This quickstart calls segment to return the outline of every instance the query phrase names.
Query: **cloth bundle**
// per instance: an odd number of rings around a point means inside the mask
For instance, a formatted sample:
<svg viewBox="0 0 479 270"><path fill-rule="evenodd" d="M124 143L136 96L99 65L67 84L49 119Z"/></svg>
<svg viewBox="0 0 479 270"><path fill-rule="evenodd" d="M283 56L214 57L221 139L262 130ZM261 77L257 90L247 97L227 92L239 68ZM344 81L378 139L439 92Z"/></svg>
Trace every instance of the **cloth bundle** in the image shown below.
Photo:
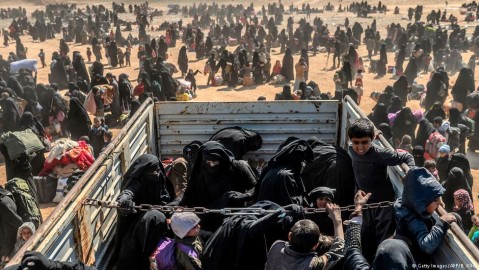
<svg viewBox="0 0 479 270"><path fill-rule="evenodd" d="M93 164L94 158L90 148L85 141L81 141L77 142L67 139L61 139L56 142L51 151L45 162L43 169L39 175L44 176L48 175L58 164L64 166L73 163L77 165L80 170L85 171Z"/></svg>

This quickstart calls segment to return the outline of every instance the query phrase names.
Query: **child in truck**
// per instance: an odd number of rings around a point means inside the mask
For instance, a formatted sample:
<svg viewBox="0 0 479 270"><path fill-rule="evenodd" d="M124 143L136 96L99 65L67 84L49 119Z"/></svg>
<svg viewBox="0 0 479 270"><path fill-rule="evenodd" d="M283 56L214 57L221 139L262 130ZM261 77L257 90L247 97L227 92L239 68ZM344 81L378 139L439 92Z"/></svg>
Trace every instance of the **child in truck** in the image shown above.
<svg viewBox="0 0 479 270"><path fill-rule="evenodd" d="M415 166L414 157L408 153L400 153L374 144L375 134L374 124L369 119L358 119L352 122L348 130L348 135L351 142L348 149L349 154L352 158L352 162L357 188L367 193L373 193L368 202L375 203L386 201L395 201L395 194L391 181L389 179L387 170L388 166L396 166L404 163L411 167ZM369 262L372 262L379 243L393 235L396 225L394 219L394 211L392 206L388 207L364 210L363 221L362 237L364 245L364 255Z"/></svg>
<svg viewBox="0 0 479 270"><path fill-rule="evenodd" d="M25 222L18 228L17 235L17 241L15 245L14 250L11 256L9 257L13 257L21 248L24 244L28 241L35 231L35 227L33 223L31 222Z"/></svg>

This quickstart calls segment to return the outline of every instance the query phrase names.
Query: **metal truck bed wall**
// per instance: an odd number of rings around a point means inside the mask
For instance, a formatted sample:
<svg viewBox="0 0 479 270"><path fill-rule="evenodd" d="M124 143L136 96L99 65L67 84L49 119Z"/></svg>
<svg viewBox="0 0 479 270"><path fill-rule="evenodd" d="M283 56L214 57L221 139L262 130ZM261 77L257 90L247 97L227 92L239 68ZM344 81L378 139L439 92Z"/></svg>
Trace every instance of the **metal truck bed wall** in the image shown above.
<svg viewBox="0 0 479 270"><path fill-rule="evenodd" d="M110 201L115 200L119 193L121 179L132 161L144 153L156 153L156 142L154 124L154 102L150 99L145 101L133 118L126 125L98 158L92 166L55 209L48 218L12 260L11 264L19 262L25 251L30 250L39 251L51 259L66 261L72 261L81 260L90 265L94 264L99 270L108 269L109 258L115 229L116 217L116 210L105 208L83 207L82 203L86 197Z"/></svg>
<svg viewBox="0 0 479 270"><path fill-rule="evenodd" d="M309 102L280 102L166 102L158 103L156 109L159 153L161 158L181 156L184 146L195 140L206 142L216 132L227 127L238 126L255 131L261 134L264 143L260 150L249 154L245 157L261 158L268 160L276 151L281 142L291 136L305 139L311 136L315 136L329 143L336 144L339 125L339 110L337 101Z"/></svg>
<svg viewBox="0 0 479 270"><path fill-rule="evenodd" d="M80 205L85 198L92 198L111 201L118 195L121 178L135 158L144 153L156 153L162 157L173 157L181 155L183 146L194 140L207 141L217 130L235 125L257 131L263 136L263 148L245 158L269 159L283 140L290 136L305 138L316 136L330 143L337 143L344 147L347 143L345 131L348 122L365 115L347 98L342 106L336 101L255 102L181 102L153 104L152 100L147 100L111 144L58 206L51 215L13 259L11 263L18 263L26 250L35 250L41 252L51 259L67 261L81 260L91 265L95 265L99 270L110 269L109 263L116 219L116 210L88 207ZM477 262L477 249L472 249L454 226L453 233L449 232L445 242L435 256L437 265L450 263L461 265L468 269L479 269ZM398 195L402 189L401 178L407 168L394 167L388 170Z"/></svg>

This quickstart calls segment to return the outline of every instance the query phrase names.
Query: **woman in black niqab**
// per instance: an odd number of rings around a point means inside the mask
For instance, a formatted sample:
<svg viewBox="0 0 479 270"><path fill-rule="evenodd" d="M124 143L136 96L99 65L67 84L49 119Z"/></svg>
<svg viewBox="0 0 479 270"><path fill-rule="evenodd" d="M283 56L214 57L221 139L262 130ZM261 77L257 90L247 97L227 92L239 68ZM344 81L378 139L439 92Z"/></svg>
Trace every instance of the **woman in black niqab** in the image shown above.
<svg viewBox="0 0 479 270"><path fill-rule="evenodd" d="M388 113L396 113L402 109L403 107L403 103L400 97L396 96L395 96L391 98L391 104L388 108Z"/></svg>
<svg viewBox="0 0 479 270"><path fill-rule="evenodd" d="M465 189L469 194L472 200L472 189L467 180L464 172L461 168L457 167L452 167L449 172L447 179L443 184L443 186L446 190L444 194L442 195L442 199L444 203L446 211L451 212L453 211L454 201L454 192L460 189Z"/></svg>
<svg viewBox="0 0 479 270"><path fill-rule="evenodd" d="M289 48L287 48L283 58L282 64L281 75L283 75L284 76L286 81L293 81L294 79L294 68L293 57L291 53L291 49Z"/></svg>
<svg viewBox="0 0 479 270"><path fill-rule="evenodd" d="M439 117L443 118L441 119L446 119L446 114L444 109L443 108L442 103L438 101L439 102L435 102L432 106L426 113L424 117L431 123L433 122L434 118Z"/></svg>
<svg viewBox="0 0 479 270"><path fill-rule="evenodd" d="M415 163L415 165L419 167L423 167L425 162L425 160L424 153L425 155L424 147L420 145L417 145L413 147L412 155L413 155Z"/></svg>
<svg viewBox="0 0 479 270"><path fill-rule="evenodd" d="M77 73L77 77L80 77L87 82L88 86L90 83L90 78L84 62L84 60L80 53L76 52L78 53L74 53L73 61L72 64L74 68Z"/></svg>
<svg viewBox="0 0 479 270"><path fill-rule="evenodd" d="M191 173L191 177L180 205L193 207L194 206L201 206L218 208L227 206L229 202L222 201L222 196L230 191L234 191L252 196L256 182L256 178L254 173L248 164L244 161L235 160L233 154L220 143L215 141L209 141L201 146ZM225 203L227 205L219 205Z"/></svg>
<svg viewBox="0 0 479 270"><path fill-rule="evenodd" d="M388 124L389 122L387 110L386 106L382 103L378 103L375 107L373 112L371 112L368 116L369 119L373 122L376 127L378 127L383 123L384 123Z"/></svg>
<svg viewBox="0 0 479 270"><path fill-rule="evenodd" d="M156 156L149 154L143 154L136 159L131 165L123 177L120 188L121 192L116 201L121 205L138 205L143 204L164 205L170 202L170 197L167 188L167 182L163 165ZM142 216L142 212L130 213L120 213L117 224L117 228L115 240L115 250L117 255L123 248L122 244L123 240L128 241L128 239L123 237L131 228L132 224ZM135 240L138 241L142 242L141 238Z"/></svg>
<svg viewBox="0 0 479 270"><path fill-rule="evenodd" d="M38 97L38 101L42 107L43 108L41 112L41 121L43 125L48 125L48 120L49 112L48 108L50 107L53 97L55 93L53 89L49 87L46 87L44 84L40 83L36 85L36 92Z"/></svg>
<svg viewBox="0 0 479 270"><path fill-rule="evenodd" d="M3 112L2 123L3 121L3 131L6 132L10 132L17 131L20 125L20 122L21 118L18 106L16 102L10 97L0 101Z"/></svg>
<svg viewBox="0 0 479 270"><path fill-rule="evenodd" d="M410 57L410 59L406 67L404 74L406 77L409 85L412 85L417 77L418 71L416 60L414 57Z"/></svg>
<svg viewBox="0 0 479 270"><path fill-rule="evenodd" d="M24 92L23 87L20 83L15 76L11 76L8 78L7 85L7 86L15 92L18 97L24 98Z"/></svg>
<svg viewBox="0 0 479 270"><path fill-rule="evenodd" d="M186 46L182 46L179 52L178 59L178 63L177 61L180 70L182 73L182 77L183 77L187 74L188 70L188 58L187 53Z"/></svg>
<svg viewBox="0 0 479 270"><path fill-rule="evenodd" d="M462 68L456 80L456 82L451 91L452 97L453 95L453 100L463 104L461 112L465 111L467 109L466 100L467 95L475 91L474 76L469 68Z"/></svg>
<svg viewBox="0 0 479 270"><path fill-rule="evenodd" d="M268 200L276 203L280 205L284 205L295 204L302 205L305 199L306 191L303 181L300 174L303 163L308 163L313 161L314 155L310 146L305 140L301 140L297 138L291 137L281 144L277 152L269 161L267 166L261 173L259 184L258 200Z"/></svg>
<svg viewBox="0 0 479 270"><path fill-rule="evenodd" d="M82 105L80 101L75 97L70 98L70 109L68 113L68 118L67 120L69 124L69 130L71 135L71 139L76 141L82 136L87 136L91 126L91 121L88 114L86 110Z"/></svg>
<svg viewBox="0 0 479 270"><path fill-rule="evenodd" d="M404 135L410 135L413 141L415 140L415 135L417 124L416 119L413 114L409 107L405 107L397 114L396 118L392 127L394 138L396 145L399 145Z"/></svg>
<svg viewBox="0 0 479 270"><path fill-rule="evenodd" d="M386 45L384 44L382 44L380 50L380 56L379 60L377 64L377 74L380 78L381 77L385 75L387 70L386 66L388 62L387 58Z"/></svg>
<svg viewBox="0 0 479 270"><path fill-rule="evenodd" d="M419 127L416 134L416 138L414 142L415 145L418 145L422 147L425 147L426 142L431 134L435 131L435 129L432 123L427 120L429 119L424 118L419 121Z"/></svg>
<svg viewBox="0 0 479 270"><path fill-rule="evenodd" d="M393 84L394 94L400 98L402 102L402 106L406 106L407 98L409 91L409 85L406 76L402 75L403 76L400 76L398 80Z"/></svg>
<svg viewBox="0 0 479 270"><path fill-rule="evenodd" d="M446 85L441 74L437 72L435 72L431 79L427 84L427 91L426 96L424 102L424 104L426 111L430 110L432 106L435 102L440 102L440 104L443 104L448 94L447 93Z"/></svg>
<svg viewBox="0 0 479 270"><path fill-rule="evenodd" d="M21 118L19 127L19 131L22 131L27 129L31 129L35 134L41 138L43 138L45 135L43 126L34 115L30 112L24 112L24 113Z"/></svg>

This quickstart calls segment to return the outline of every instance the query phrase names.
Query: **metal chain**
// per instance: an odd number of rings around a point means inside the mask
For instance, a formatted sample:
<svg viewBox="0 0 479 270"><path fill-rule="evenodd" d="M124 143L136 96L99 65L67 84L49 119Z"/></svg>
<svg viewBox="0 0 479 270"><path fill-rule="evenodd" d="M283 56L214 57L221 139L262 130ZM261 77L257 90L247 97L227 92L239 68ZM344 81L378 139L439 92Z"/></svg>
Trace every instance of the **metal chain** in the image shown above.
<svg viewBox="0 0 479 270"><path fill-rule="evenodd" d="M158 210L158 211L166 213L189 212L197 214L206 214L211 213L225 215L261 215L278 212L276 210L267 210L260 208L234 208L210 209L203 207L194 207L172 206L165 206L145 204L136 205L130 208L123 208L116 202L105 201L88 198L83 202L83 205L106 208L118 209L126 212ZM383 201L382 202L366 204L361 208L363 209L386 208L393 205L395 202ZM302 208L302 214L308 214L327 213L326 208ZM340 207L340 211L346 211L351 212L355 210L355 205L350 205L348 206Z"/></svg>

